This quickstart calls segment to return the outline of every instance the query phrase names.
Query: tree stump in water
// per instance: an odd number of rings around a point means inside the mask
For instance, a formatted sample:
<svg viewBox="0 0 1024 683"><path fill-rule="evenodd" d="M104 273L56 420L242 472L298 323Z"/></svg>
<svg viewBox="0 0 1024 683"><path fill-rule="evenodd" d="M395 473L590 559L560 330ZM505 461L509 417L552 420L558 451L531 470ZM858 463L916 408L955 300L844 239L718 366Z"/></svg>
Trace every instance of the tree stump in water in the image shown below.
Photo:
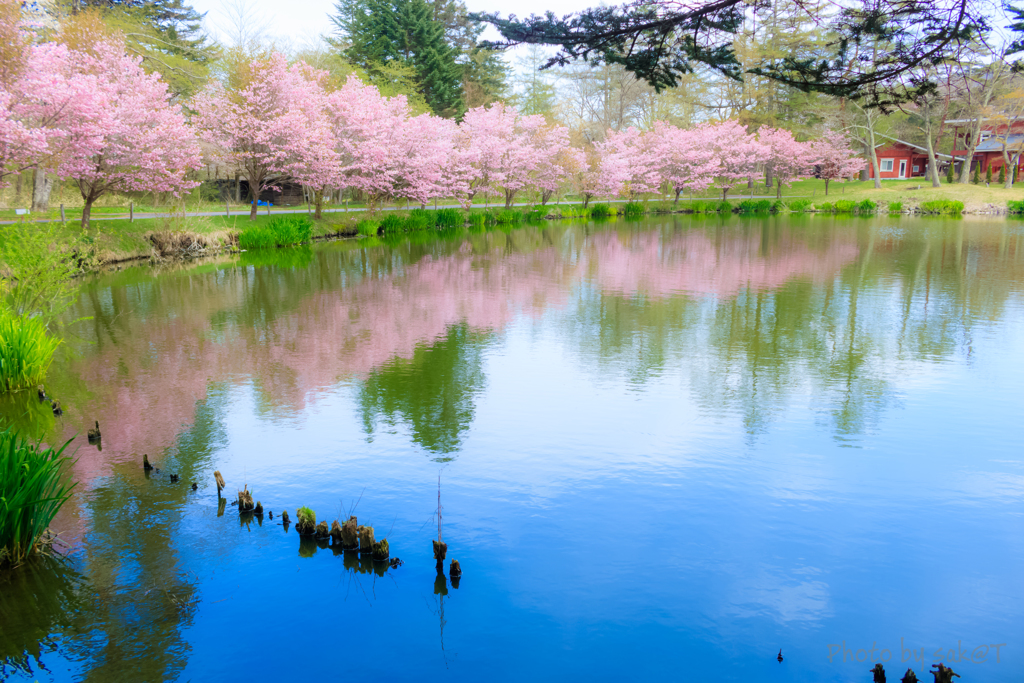
<svg viewBox="0 0 1024 683"><path fill-rule="evenodd" d="M257 501L254 510L255 514L260 515L264 514L263 513L263 507L260 501Z"/></svg>
<svg viewBox="0 0 1024 683"><path fill-rule="evenodd" d="M453 559L450 564L450 568L449 573L452 578L457 577L462 575L460 564L458 561Z"/></svg>
<svg viewBox="0 0 1024 683"><path fill-rule="evenodd" d="M447 547L446 543L441 543L435 540L432 541L433 547L433 554L439 569L446 557Z"/></svg>
<svg viewBox="0 0 1024 683"><path fill-rule="evenodd" d="M873 674L873 683L886 683L886 677L882 663L876 663L872 670L869 671Z"/></svg>
<svg viewBox="0 0 1024 683"><path fill-rule="evenodd" d="M153 469L153 467L150 463L148 459L148 454L144 454L143 459L143 468L148 471Z"/></svg>
<svg viewBox="0 0 1024 683"><path fill-rule="evenodd" d="M342 542L342 527L340 523L336 520L332 522L330 534L332 541L332 545L336 545L340 547Z"/></svg>
<svg viewBox="0 0 1024 683"><path fill-rule="evenodd" d="M342 547L348 549L356 549L359 547L358 536L358 526L356 516L351 516L348 521L342 524Z"/></svg>
<svg viewBox="0 0 1024 683"><path fill-rule="evenodd" d="M296 530L301 535L314 535L316 528L316 517L314 512L308 508L298 508L297 515L298 520L296 524Z"/></svg>
<svg viewBox="0 0 1024 683"><path fill-rule="evenodd" d="M373 545L372 556L374 560L387 560L389 557L389 545L387 539L383 539Z"/></svg>
<svg viewBox="0 0 1024 683"><path fill-rule="evenodd" d="M226 485L224 479L219 471L215 471L214 474L217 487L218 497L220 494L222 489L226 488Z"/></svg>
<svg viewBox="0 0 1024 683"><path fill-rule="evenodd" d="M371 552L375 544L374 529L372 526L359 526L358 531L360 547L360 552Z"/></svg>
<svg viewBox="0 0 1024 683"><path fill-rule="evenodd" d="M937 671L931 671L934 678L934 683L953 683L953 677L960 678L960 675L955 673L952 669L947 667L944 664L940 663L932 666L933 668L937 667Z"/></svg>
<svg viewBox="0 0 1024 683"><path fill-rule="evenodd" d="M315 535L317 539L325 539L329 538L330 532L329 528L326 521L321 521L315 528Z"/></svg>
<svg viewBox="0 0 1024 683"><path fill-rule="evenodd" d="M902 683L918 683L918 679L915 672L909 667L907 671L902 680L901 678Z"/></svg>
<svg viewBox="0 0 1024 683"><path fill-rule="evenodd" d="M238 508L240 512L249 512L254 510L255 506L251 492L250 493L245 486L243 490L238 492Z"/></svg>

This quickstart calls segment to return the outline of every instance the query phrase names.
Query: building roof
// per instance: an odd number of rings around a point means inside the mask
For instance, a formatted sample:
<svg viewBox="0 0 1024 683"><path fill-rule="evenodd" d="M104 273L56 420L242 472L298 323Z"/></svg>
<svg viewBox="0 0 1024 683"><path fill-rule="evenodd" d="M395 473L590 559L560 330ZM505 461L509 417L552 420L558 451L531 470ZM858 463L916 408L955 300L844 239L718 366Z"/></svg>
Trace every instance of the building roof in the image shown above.
<svg viewBox="0 0 1024 683"><path fill-rule="evenodd" d="M1003 136L992 136L979 144L975 151L978 152L1001 152L1003 148ZM1020 148L1024 140L1024 134L1012 134L1005 136L1007 149L1015 151Z"/></svg>
<svg viewBox="0 0 1024 683"><path fill-rule="evenodd" d="M876 137L886 138L886 139L919 151L927 155L927 148L904 141L882 134L876 134ZM936 152L934 156L938 159L953 160L962 160L962 157L954 157L950 155ZM876 149L885 145L887 143L882 143L877 145L876 144Z"/></svg>

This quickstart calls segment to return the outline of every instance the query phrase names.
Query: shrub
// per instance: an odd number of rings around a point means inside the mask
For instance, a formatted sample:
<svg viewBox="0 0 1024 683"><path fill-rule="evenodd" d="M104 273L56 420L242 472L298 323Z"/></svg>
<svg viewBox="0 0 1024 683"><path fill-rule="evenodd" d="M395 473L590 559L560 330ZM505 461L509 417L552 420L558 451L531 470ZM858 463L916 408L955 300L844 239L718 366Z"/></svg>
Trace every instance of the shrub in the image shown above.
<svg viewBox="0 0 1024 683"><path fill-rule="evenodd" d="M402 216L400 216L394 213L390 213L380 221L379 230L384 234L399 232L405 229L405 221Z"/></svg>
<svg viewBox="0 0 1024 683"><path fill-rule="evenodd" d="M833 205L829 202L825 202L823 203L815 205L815 210L819 212L830 213L834 212Z"/></svg>
<svg viewBox="0 0 1024 683"><path fill-rule="evenodd" d="M998 183L1001 185L1006 182L1006 173L1005 166L1000 166L998 178Z"/></svg>
<svg viewBox="0 0 1024 683"><path fill-rule="evenodd" d="M986 177L985 175L986 184L990 184L992 181L992 169L991 165L989 165L986 170Z"/></svg>
<svg viewBox="0 0 1024 683"><path fill-rule="evenodd" d="M495 224L516 224L522 222L524 217L521 211L510 209L504 209L494 212L493 217Z"/></svg>
<svg viewBox="0 0 1024 683"><path fill-rule="evenodd" d="M378 236L380 229L380 224L376 221L364 219L357 223L356 228L358 234L365 236Z"/></svg>
<svg viewBox="0 0 1024 683"><path fill-rule="evenodd" d="M923 213L937 214L958 215L962 213L964 209L964 205L961 201L953 200L935 200L921 203L918 210Z"/></svg>
<svg viewBox="0 0 1024 683"><path fill-rule="evenodd" d="M741 201L738 205L737 209L739 213L769 213L772 209L772 204L771 200L755 200L747 199Z"/></svg>
<svg viewBox="0 0 1024 683"><path fill-rule="evenodd" d="M32 553L42 548L45 543L43 536L53 518L68 499L75 484L62 481L64 472L71 462L64 452L71 440L58 448L46 447L26 441L10 428L0 432L0 566L19 563Z"/></svg>
<svg viewBox="0 0 1024 683"><path fill-rule="evenodd" d="M585 219L591 217L591 211L590 207L585 207L581 205L566 205L560 209L564 218L580 218Z"/></svg>
<svg viewBox="0 0 1024 683"><path fill-rule="evenodd" d="M733 207L731 203L726 200L723 200L717 204L717 213L732 213Z"/></svg>
<svg viewBox="0 0 1024 683"><path fill-rule="evenodd" d="M789 201L788 206L789 210L793 212L805 212L812 207L812 201L808 199L797 199Z"/></svg>
<svg viewBox="0 0 1024 683"><path fill-rule="evenodd" d="M624 217L635 218L644 216L646 212L643 204L638 202L627 202L622 208L621 212Z"/></svg>
<svg viewBox="0 0 1024 683"><path fill-rule="evenodd" d="M460 227L465 224L465 219L462 211L456 208L444 208L435 211L435 226L439 228L449 228Z"/></svg>
<svg viewBox="0 0 1024 683"><path fill-rule="evenodd" d="M857 211L861 213L875 213L877 209L877 204L873 201L869 199L866 199L857 204Z"/></svg>
<svg viewBox="0 0 1024 683"><path fill-rule="evenodd" d="M1010 200L1007 202L1008 212L1012 214L1019 214L1024 213L1024 200Z"/></svg>
<svg viewBox="0 0 1024 683"><path fill-rule="evenodd" d="M709 201L697 201L691 203L690 208L693 213L704 214L717 213L718 208L716 203Z"/></svg>
<svg viewBox="0 0 1024 683"><path fill-rule="evenodd" d="M771 211L775 213L782 213L789 210L786 204L781 200L777 200L771 203Z"/></svg>
<svg viewBox="0 0 1024 683"><path fill-rule="evenodd" d="M476 213L469 213L469 222L472 227L484 227L487 222L487 214L480 212Z"/></svg>
<svg viewBox="0 0 1024 683"><path fill-rule="evenodd" d="M607 218L616 214L613 207L606 203L597 203L590 206L590 218Z"/></svg>
<svg viewBox="0 0 1024 683"><path fill-rule="evenodd" d="M41 318L27 315L16 315L0 309L0 393L29 388L42 382L52 361L55 351L62 341L48 335Z"/></svg>
<svg viewBox="0 0 1024 683"><path fill-rule="evenodd" d="M893 202L889 202L888 206L888 210L890 214L895 214L902 213L903 209L903 202L895 201Z"/></svg>
<svg viewBox="0 0 1024 683"><path fill-rule="evenodd" d="M244 249L256 249L289 246L310 241L312 237L313 226L312 222L307 216L284 216L278 217L262 225L251 226L243 230L239 236L239 246Z"/></svg>
<svg viewBox="0 0 1024 683"><path fill-rule="evenodd" d="M419 208L410 212L406 218L403 226L406 231L417 231L426 230L434 227L435 217L425 209Z"/></svg>
<svg viewBox="0 0 1024 683"><path fill-rule="evenodd" d="M975 170L972 181L972 183L976 185L980 183L980 167L976 167Z"/></svg>
<svg viewBox="0 0 1024 683"><path fill-rule="evenodd" d="M837 213L853 213L857 211L857 203L850 200L837 200L834 205L834 211Z"/></svg>
<svg viewBox="0 0 1024 683"><path fill-rule="evenodd" d="M946 180L948 184L952 184L954 180L954 164L950 163L947 168Z"/></svg>

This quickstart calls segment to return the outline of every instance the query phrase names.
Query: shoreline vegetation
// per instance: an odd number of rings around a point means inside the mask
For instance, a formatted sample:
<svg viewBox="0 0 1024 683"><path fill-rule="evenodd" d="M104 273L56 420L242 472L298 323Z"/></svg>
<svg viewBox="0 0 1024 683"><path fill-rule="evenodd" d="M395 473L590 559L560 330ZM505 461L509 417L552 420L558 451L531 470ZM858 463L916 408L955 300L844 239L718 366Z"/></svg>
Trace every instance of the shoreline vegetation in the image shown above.
<svg viewBox="0 0 1024 683"><path fill-rule="evenodd" d="M1024 211L1023 193L998 187L954 184L933 188L917 180L886 181L879 191L868 180L832 184L826 197L822 180L795 181L779 200L764 198L771 191L759 184L724 201L711 196L681 196L677 202L662 198L639 198L633 201L591 202L587 207L566 198L543 205L525 203L506 209L496 202L478 202L468 210L453 204L421 209L402 204L371 208L354 203L326 209L320 219L312 218L306 207L263 207L255 221L250 221L245 203L225 209L225 204L186 202L155 217L126 219L128 204L94 208L90 229L83 231L77 223L74 207L64 207L65 223L61 224L59 210L45 213L58 247L74 254L78 271L84 273L124 262L192 257L232 251L333 239L355 238L414 231L434 227L434 214L443 215L444 227L510 224L529 221L678 214L716 214L728 204L728 211L744 215L773 213L856 214L873 213L935 215L979 214L984 215L1012 214ZM266 227L277 223L289 226L297 221L306 224L303 235L273 245ZM12 209L0 209L0 222L9 222L8 227L42 225L39 215L15 217ZM134 215L159 212L159 208L141 204L134 207ZM219 211L221 215L194 215Z"/></svg>

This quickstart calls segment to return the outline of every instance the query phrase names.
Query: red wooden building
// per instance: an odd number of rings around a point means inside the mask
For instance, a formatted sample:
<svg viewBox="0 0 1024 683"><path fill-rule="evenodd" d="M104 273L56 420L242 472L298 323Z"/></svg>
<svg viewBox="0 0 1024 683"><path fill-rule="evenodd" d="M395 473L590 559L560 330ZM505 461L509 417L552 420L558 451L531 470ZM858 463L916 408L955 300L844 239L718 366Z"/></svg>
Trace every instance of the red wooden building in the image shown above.
<svg viewBox="0 0 1024 683"><path fill-rule="evenodd" d="M991 166L993 175L997 175L1004 164L1002 151L1004 142L1011 159L1024 143L1024 120L1019 120L1008 123L1000 118L983 120L979 141L971 161L971 170L977 169L984 175ZM947 120L945 124L953 126L954 134L954 153L958 158L958 162L967 155L970 131L973 123L972 119L961 119L957 120ZM1024 168L1024 154L1019 164L1017 177L1020 178ZM958 172L961 164L957 163Z"/></svg>
<svg viewBox="0 0 1024 683"><path fill-rule="evenodd" d="M875 135L879 138L884 138L888 141L876 146L876 155L879 166L879 178L886 179L925 177L927 172L928 157L926 148L883 135ZM952 156L945 154L935 153L940 173L944 173L949 163L954 160ZM874 178L874 170L869 161L867 170L869 178Z"/></svg>

